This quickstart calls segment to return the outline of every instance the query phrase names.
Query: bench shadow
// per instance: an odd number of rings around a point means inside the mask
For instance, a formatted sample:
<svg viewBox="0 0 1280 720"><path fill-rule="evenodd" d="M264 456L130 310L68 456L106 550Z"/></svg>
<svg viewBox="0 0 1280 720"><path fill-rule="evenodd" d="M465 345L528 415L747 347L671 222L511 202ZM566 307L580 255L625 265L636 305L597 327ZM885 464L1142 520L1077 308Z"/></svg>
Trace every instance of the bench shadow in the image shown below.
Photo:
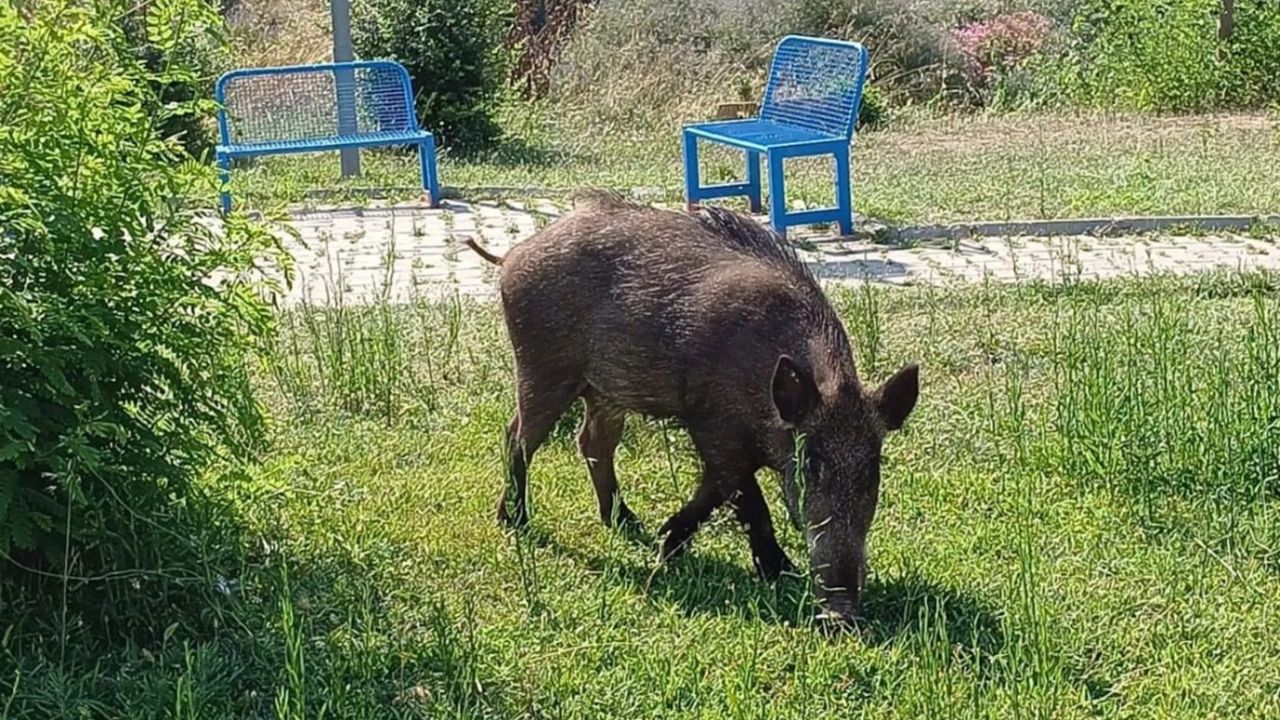
<svg viewBox="0 0 1280 720"><path fill-rule="evenodd" d="M905 278L910 274L905 265L891 260L875 259L833 260L828 257L820 261L805 263L819 280L859 280L877 282L889 282L896 278Z"/></svg>

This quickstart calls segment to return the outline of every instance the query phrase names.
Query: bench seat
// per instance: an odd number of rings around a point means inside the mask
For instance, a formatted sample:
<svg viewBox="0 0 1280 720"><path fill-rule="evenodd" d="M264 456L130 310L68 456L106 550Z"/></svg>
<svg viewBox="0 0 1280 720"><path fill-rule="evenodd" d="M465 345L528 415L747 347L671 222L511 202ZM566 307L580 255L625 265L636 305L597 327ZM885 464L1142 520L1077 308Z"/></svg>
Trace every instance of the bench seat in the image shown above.
<svg viewBox="0 0 1280 720"><path fill-rule="evenodd" d="M412 131L410 132L386 132L337 137L223 145L217 146L217 152L232 157L326 151L354 147L370 147L417 144L432 135L428 131Z"/></svg>
<svg viewBox="0 0 1280 720"><path fill-rule="evenodd" d="M766 152L773 148L840 143L847 143L847 139L840 136L758 119L744 119L693 125L685 128L691 133L701 138L744 149Z"/></svg>

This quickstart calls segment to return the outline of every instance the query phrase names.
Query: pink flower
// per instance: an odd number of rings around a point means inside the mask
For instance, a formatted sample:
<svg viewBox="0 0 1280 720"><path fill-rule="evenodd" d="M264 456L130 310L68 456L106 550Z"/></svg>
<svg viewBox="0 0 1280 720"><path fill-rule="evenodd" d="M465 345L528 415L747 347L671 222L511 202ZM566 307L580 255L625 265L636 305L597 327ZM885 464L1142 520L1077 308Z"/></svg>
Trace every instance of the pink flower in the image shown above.
<svg viewBox="0 0 1280 720"><path fill-rule="evenodd" d="M951 36L966 62L968 72L975 81L985 81L1000 71L1019 67L1029 58L1042 51L1051 30L1050 21L1044 16L1032 11L1019 11L998 15L986 21L974 22L951 31Z"/></svg>

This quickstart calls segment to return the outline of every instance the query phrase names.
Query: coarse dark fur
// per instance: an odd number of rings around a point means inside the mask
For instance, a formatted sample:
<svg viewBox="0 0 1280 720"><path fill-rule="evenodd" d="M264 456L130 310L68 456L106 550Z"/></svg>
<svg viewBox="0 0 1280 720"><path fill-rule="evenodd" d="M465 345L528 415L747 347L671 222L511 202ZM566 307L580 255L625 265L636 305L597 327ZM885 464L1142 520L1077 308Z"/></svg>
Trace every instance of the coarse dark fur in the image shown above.
<svg viewBox="0 0 1280 720"><path fill-rule="evenodd" d="M703 462L703 475L694 496L662 526L664 558L675 557L716 507L729 503L748 535L756 567L771 578L793 567L776 540L770 514L755 475L764 466L783 473L784 496L793 520L806 534L826 614L841 619L856 614L865 572L865 540L878 498L880 447L886 432L900 426L915 405L918 379L915 366L906 367L873 393L861 388L845 329L814 277L790 247L752 218L711 206L694 215L638 206L610 193L582 193L574 209L500 258L468 244L500 266L501 305L516 358L517 412L508 429L509 476L498 510L500 521L520 526L527 522L527 467L532 456L562 414L580 397L587 403L578 441L596 490L600 517L607 523L636 521L619 495L613 460L628 412L678 419L687 429Z"/></svg>

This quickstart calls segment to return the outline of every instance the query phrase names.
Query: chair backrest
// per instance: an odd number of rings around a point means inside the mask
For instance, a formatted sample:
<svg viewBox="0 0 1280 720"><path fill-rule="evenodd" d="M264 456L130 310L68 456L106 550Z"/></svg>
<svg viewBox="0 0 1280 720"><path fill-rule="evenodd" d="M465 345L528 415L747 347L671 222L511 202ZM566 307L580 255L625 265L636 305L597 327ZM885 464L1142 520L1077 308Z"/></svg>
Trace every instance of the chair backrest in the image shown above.
<svg viewBox="0 0 1280 720"><path fill-rule="evenodd" d="M343 63L245 69L228 72L217 81L215 96L221 107L218 117L223 144L314 140L374 133L417 131L418 126L409 76L404 66L391 61L379 60Z"/></svg>
<svg viewBox="0 0 1280 720"><path fill-rule="evenodd" d="M865 48L858 43L800 36L786 36L779 44L774 54L760 119L839 137L852 138L867 72L868 56Z"/></svg>

